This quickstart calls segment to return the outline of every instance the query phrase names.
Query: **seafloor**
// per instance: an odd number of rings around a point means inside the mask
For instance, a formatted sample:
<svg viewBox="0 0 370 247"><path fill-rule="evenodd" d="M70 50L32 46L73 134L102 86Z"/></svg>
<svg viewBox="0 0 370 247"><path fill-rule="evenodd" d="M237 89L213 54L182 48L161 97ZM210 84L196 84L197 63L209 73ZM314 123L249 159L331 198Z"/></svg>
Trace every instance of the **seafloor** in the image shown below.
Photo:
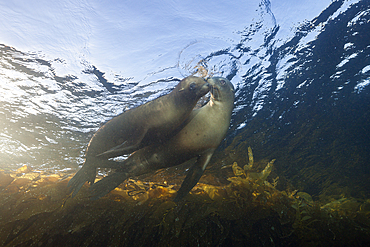
<svg viewBox="0 0 370 247"><path fill-rule="evenodd" d="M101 199L94 201L90 201L87 183L76 197L72 198L66 186L72 174L49 174L39 171L32 171L29 167L25 166L13 172L0 170L0 246L7 246L370 246L370 201L344 197L325 203L314 201L308 193L291 189L279 190L279 177L273 174L274 160L254 162L252 151L249 147L246 165L231 164L223 166L218 173L210 172L206 173L198 184L184 200L176 204L172 200L183 178L174 171L160 171L151 176L135 179L131 179Z"/></svg>

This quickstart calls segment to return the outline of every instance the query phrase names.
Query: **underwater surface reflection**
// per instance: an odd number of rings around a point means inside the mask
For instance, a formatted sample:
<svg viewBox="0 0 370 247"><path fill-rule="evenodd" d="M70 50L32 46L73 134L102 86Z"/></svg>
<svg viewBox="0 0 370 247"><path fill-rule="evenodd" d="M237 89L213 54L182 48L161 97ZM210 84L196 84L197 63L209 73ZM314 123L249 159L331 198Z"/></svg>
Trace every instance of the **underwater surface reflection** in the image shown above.
<svg viewBox="0 0 370 247"><path fill-rule="evenodd" d="M319 11L313 18L291 25L289 14L282 20L281 6L274 7L269 1L262 1L254 7L252 21L237 25L239 29L209 37L202 36L171 47L147 46L145 50L152 59L142 62L142 66L129 65L133 72L109 71L103 63L100 67L84 58L73 64L69 58L51 57L40 52L29 52L14 48L9 44L0 44L0 242L5 246L38 244L42 246L57 246L63 243L91 246L106 245L124 245L128 243L170 245L180 242L190 245L201 244L218 245L245 244L268 246L293 244L300 245L310 244L328 246L365 245L370 243L369 203L370 193L370 117L370 22L369 1L335 1ZM231 125L227 136L215 153L201 180L184 201L174 204L171 200L186 174L187 165L163 170L151 175L130 179L100 200L92 202L88 199L88 185L83 186L81 195L74 199L70 198L66 185L84 159L84 153L90 139L99 127L114 116L170 92L180 79L191 74L202 76L224 76L232 82L237 90ZM100 177L112 171L103 169L98 172ZM206 33L207 28L200 26L196 33ZM172 33L162 39L177 37ZM145 59L135 57L131 62Z"/></svg>

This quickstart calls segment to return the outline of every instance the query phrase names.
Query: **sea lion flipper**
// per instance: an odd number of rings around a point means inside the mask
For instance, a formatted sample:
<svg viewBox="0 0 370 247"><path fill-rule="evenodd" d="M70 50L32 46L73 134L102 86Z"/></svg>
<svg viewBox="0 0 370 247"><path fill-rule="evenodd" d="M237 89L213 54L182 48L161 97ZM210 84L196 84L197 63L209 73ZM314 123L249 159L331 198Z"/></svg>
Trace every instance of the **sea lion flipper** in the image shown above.
<svg viewBox="0 0 370 247"><path fill-rule="evenodd" d="M125 142L121 144L100 154L99 154L95 156L100 158L104 157L109 158L120 156L126 154L128 154L136 150L138 145L140 142L137 144L131 145L130 146L126 145L126 142Z"/></svg>
<svg viewBox="0 0 370 247"><path fill-rule="evenodd" d="M84 165L75 175L68 183L67 187L69 187L70 192L74 192L72 193L72 197L76 196L76 195L81 188L85 183L86 181L90 183L90 184L94 183L95 178L96 174L96 169L94 166Z"/></svg>
<svg viewBox="0 0 370 247"><path fill-rule="evenodd" d="M104 196L114 189L122 183L128 178L128 173L124 172L116 172L112 174L109 174L111 175L105 177L99 181L95 183L89 188L91 192L91 200L96 200Z"/></svg>
<svg viewBox="0 0 370 247"><path fill-rule="evenodd" d="M139 146L146 134L148 130L146 129L144 129L139 137L130 141L124 141L123 143L116 146L104 152L97 155L95 156L100 158L104 157L108 158L115 157L126 154L128 154L138 149Z"/></svg>
<svg viewBox="0 0 370 247"><path fill-rule="evenodd" d="M127 141L125 141L125 142L106 151L95 156L97 157L115 154L120 152L126 148L130 148L131 147L127 147Z"/></svg>
<svg viewBox="0 0 370 247"><path fill-rule="evenodd" d="M189 169L188 173L176 195L174 202L178 202L179 201L196 185L203 173L211 158L213 154L215 149L208 149L207 152L198 157L197 162Z"/></svg>

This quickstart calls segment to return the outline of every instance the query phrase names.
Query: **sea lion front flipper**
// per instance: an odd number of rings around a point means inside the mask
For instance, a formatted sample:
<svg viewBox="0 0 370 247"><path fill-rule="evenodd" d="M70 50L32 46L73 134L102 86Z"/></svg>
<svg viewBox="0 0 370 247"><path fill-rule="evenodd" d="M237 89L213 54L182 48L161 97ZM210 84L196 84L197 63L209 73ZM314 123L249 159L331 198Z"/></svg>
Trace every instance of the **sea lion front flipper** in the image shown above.
<svg viewBox="0 0 370 247"><path fill-rule="evenodd" d="M137 150L140 144L145 136L147 132L147 129L143 130L140 136L135 139L133 139L130 141L125 141L121 144L114 147L104 152L97 155L96 156L96 157L103 158L103 157L110 158L120 156L122 155L131 153Z"/></svg>
<svg viewBox="0 0 370 247"><path fill-rule="evenodd" d="M121 144L112 148L107 151L104 152L97 155L95 156L98 157L109 155L110 157L110 155L120 153L122 149L129 148L132 146L126 147L124 146L127 146L127 141L126 141Z"/></svg>
<svg viewBox="0 0 370 247"><path fill-rule="evenodd" d="M89 188L91 192L91 200L96 200L104 196L114 189L122 183L128 178L128 173L124 172L116 172L114 173L109 175L105 177L99 181L95 183Z"/></svg>
<svg viewBox="0 0 370 247"><path fill-rule="evenodd" d="M203 173L211 158L213 154L215 149L208 149L207 152L198 157L197 162L189 169L188 173L181 186L177 193L176 197L174 198L174 202L176 202L180 201L183 197L187 195L190 190L196 185Z"/></svg>

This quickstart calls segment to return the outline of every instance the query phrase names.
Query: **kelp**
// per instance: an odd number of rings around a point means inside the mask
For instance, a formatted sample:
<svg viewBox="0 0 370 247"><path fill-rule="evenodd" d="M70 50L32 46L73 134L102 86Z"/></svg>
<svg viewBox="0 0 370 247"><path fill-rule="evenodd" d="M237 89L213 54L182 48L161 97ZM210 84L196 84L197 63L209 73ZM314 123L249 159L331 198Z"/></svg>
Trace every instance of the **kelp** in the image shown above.
<svg viewBox="0 0 370 247"><path fill-rule="evenodd" d="M321 205L307 193L300 191L278 191L279 176L270 177L274 168L274 160L269 161L259 172L254 160L251 147L248 147L248 164L239 166L236 162L225 166L220 171L230 170L233 174L227 178L228 183L216 185L206 182L212 180L212 176L208 174L191 192L185 199L176 204L172 201L179 185L170 183L171 179L158 181L137 179L130 179L101 199L94 201L89 200L88 185L84 186L75 198L71 198L67 185L72 174L49 174L39 171L34 171L29 167L25 166L14 172L0 171L0 246L175 246L300 246L304 245L325 246L365 245L370 241L370 200L361 201L351 198L343 198Z"/></svg>

